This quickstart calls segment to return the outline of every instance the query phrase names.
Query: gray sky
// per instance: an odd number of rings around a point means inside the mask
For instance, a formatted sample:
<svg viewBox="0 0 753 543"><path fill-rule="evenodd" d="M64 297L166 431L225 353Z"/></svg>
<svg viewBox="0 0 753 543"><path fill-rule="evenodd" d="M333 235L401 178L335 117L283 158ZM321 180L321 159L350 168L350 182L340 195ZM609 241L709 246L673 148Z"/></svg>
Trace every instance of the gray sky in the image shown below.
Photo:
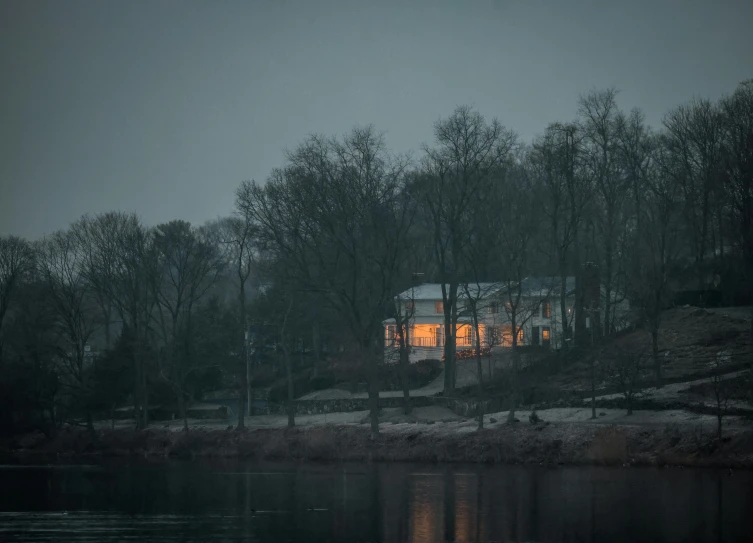
<svg viewBox="0 0 753 543"><path fill-rule="evenodd" d="M696 96L715 98L732 91L741 80L753 77L753 1L528 0L400 1L396 0L212 1L125 0L65 1L1 0L0 5L0 232L35 238L65 226L83 214L117 209L137 212L148 225L179 218L198 223L231 212L234 190L243 179L262 180L283 161L283 148L293 147L310 133L342 134L357 124L373 123L386 133L389 147L404 152L432 139L432 123L461 104L471 104L488 117L496 116L528 141L551 121L573 119L578 95L593 88L618 87L622 108L642 107L650 123L656 126L667 109Z"/></svg>

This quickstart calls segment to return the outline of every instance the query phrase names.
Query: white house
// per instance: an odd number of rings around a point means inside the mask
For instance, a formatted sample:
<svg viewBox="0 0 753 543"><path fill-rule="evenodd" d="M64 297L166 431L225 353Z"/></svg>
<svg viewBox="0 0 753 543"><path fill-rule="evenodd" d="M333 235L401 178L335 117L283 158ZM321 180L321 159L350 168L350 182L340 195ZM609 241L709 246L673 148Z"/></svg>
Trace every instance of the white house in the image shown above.
<svg viewBox="0 0 753 543"><path fill-rule="evenodd" d="M512 347L512 318L514 314L518 338L518 345L560 348L565 338L564 328L571 330L567 337L573 337L576 311L575 302L575 277L566 277L566 312L562 315L560 295L562 282L560 277L530 277L510 286L506 283L488 283L461 285L458 291L458 320L456 338L456 350L475 349L475 332L472 326L471 300L475 300L479 319L479 330L482 348L501 349ZM422 284L398 295L396 302L408 319L409 327L410 361L415 362L425 358L442 359L445 339L444 311L441 284ZM385 356L393 359L397 346L395 319L384 320L385 332ZM617 330L626 325L629 308L628 301L614 298ZM598 306L603 306L604 290L600 288L601 294ZM591 327L591 318L588 314L585 319L587 328Z"/></svg>

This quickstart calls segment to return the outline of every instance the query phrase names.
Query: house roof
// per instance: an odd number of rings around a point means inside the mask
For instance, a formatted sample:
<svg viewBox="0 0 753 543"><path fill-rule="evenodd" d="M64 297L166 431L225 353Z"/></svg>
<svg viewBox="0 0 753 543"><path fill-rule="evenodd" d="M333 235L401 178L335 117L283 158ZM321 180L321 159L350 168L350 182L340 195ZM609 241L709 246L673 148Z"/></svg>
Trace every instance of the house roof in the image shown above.
<svg viewBox="0 0 753 543"><path fill-rule="evenodd" d="M560 294L561 277L527 277L521 283L521 295L525 297L545 297ZM398 295L402 300L442 300L442 291L440 283L426 283L407 290ZM506 287L506 282L486 282L482 283L468 283L468 290L473 298L483 298L498 293ZM575 293L575 277L566 277L566 296ZM458 290L458 296L461 300L467 297L465 287L461 286Z"/></svg>
<svg viewBox="0 0 753 543"><path fill-rule="evenodd" d="M408 300L443 300L441 283L425 283L407 290L398 295L401 299ZM483 283L468 283L468 290L472 297L484 297L498 291L503 287L503 283L497 283L485 282ZM466 298L466 291L463 285L458 290L458 298Z"/></svg>

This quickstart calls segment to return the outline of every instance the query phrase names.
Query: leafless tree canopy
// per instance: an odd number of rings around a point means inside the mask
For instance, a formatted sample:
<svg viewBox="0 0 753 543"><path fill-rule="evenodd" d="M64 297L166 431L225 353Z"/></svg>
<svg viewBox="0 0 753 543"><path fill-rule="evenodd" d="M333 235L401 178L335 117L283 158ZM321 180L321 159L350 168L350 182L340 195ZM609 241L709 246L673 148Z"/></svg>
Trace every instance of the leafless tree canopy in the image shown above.
<svg viewBox="0 0 753 543"><path fill-rule="evenodd" d="M271 391L284 380L290 414L297 379L321 379L320 370L335 363L365 363L373 432L378 432L379 369L385 359L384 319L392 319L407 414L411 406L406 375L410 367L413 300L395 297L424 281L441 284L445 394L453 394L456 383L456 332L460 313L469 310L475 328L477 373L483 382L479 315L483 310L482 284L503 285L505 315L512 324L513 375L517 374L518 331L538 309L521 294L526 277L552 277L551 293L558 292L562 321L552 333L564 349L597 343L620 327L616 307L628 300L635 320L652 336L652 351L641 355L641 370L650 367L657 386L664 380L659 345L663 311L677 301L678 292L716 293L729 303L750 298L753 281L753 82L747 81L718 102L699 98L668 111L660 127L649 128L640 109L624 110L617 89L591 90L580 97L574 118L552 122L529 145L521 142L515 132L466 105L435 121L432 141L424 144L416 157L389 152L385 135L372 126L357 127L340 138L314 134L290 150L264 183L245 181L237 189L233 214L201 226L175 221L148 227L135 215L118 211L84 216L64 230L32 243L13 236L0 236L0 383L25 383L0 390L6 398L23 389L12 401L48 432L66 420L91 420L92 414L128 405L142 429L155 407L176 405L185 420L190 404L210 389L232 396L241 429L254 387L264 381ZM597 268L600 285L599 302L586 309L583 274ZM629 356L615 369L625 390L633 388L637 357ZM567 307L569 277L576 277L574 311ZM500 339L490 332L483 340L489 347ZM586 334L586 315L594 322Z"/></svg>

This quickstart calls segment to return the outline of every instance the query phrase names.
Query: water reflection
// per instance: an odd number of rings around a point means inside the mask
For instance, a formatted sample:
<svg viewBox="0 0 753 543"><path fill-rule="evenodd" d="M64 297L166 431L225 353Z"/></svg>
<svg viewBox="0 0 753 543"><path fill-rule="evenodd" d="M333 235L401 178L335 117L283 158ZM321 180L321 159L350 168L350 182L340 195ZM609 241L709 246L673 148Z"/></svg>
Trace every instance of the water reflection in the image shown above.
<svg viewBox="0 0 753 543"><path fill-rule="evenodd" d="M470 468L399 465L347 465L264 466L235 463L185 463L110 465L104 469L0 468L0 541L123 540L126 536L152 540L166 537L182 541L375 541L416 543L494 541L747 541L753 527L753 473L679 470L565 468L548 470L512 467Z"/></svg>

